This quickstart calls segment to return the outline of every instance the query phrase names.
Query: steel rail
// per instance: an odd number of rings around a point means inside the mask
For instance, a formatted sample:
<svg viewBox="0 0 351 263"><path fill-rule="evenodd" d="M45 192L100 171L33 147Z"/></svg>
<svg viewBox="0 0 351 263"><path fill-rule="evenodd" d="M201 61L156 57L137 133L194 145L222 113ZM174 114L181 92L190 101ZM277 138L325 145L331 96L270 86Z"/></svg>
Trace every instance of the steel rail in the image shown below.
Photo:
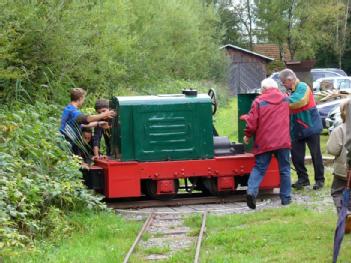
<svg viewBox="0 0 351 263"><path fill-rule="evenodd" d="M131 247L128 252L124 259L123 263L128 263L129 259L132 254L134 250L141 238L146 229L148 228L152 221L154 217L154 215L155 214L151 213L146 220L143 226L139 232L139 233Z"/></svg>
<svg viewBox="0 0 351 263"><path fill-rule="evenodd" d="M134 209L162 207L174 207L187 205L210 204L228 203L235 202L242 202L246 201L246 196L242 195L231 195L229 196L209 196L193 197L189 196L185 198L177 198L169 200L135 200L129 201L123 200L111 202L107 202L107 207L114 209ZM265 198L273 196L279 196L278 194L272 193L266 193L262 192L258 198Z"/></svg>
<svg viewBox="0 0 351 263"><path fill-rule="evenodd" d="M124 215L150 215L148 214L152 213L155 215L160 215L169 214L173 215L186 214L197 214L202 213L205 211L203 210L183 211L151 211L153 212L147 211L135 210L117 209L113 209L118 213ZM231 213L240 211L244 212L245 211L252 211L250 208L246 207L242 207L238 208L233 208L215 209L211 209L207 208L205 209L210 213ZM263 208L267 205L271 203L271 201L269 200L262 203L256 205L256 210Z"/></svg>
<svg viewBox="0 0 351 263"><path fill-rule="evenodd" d="M201 228L197 242L194 263L198 263L199 262L200 252L202 240L206 225L207 211L206 211L203 213L202 222Z"/></svg>

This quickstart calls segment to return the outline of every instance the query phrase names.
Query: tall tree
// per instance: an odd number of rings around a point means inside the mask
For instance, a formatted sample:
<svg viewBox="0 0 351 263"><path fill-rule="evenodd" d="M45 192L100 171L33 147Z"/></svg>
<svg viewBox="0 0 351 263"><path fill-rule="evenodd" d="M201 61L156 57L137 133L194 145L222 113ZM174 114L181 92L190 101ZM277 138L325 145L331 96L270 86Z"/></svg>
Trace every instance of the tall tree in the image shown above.
<svg viewBox="0 0 351 263"><path fill-rule="evenodd" d="M286 11L288 8L288 2L279 0L265 1L256 0L257 12L257 24L261 30L259 36L263 41L276 44L279 46L281 59L283 60L284 46L287 42L288 34L288 21L286 18Z"/></svg>
<svg viewBox="0 0 351 263"><path fill-rule="evenodd" d="M220 17L220 26L224 31L223 39L222 43L226 44L230 43L246 47L252 49L254 43L256 39L256 13L255 5L253 0L202 0L207 4L213 4L216 8Z"/></svg>
<svg viewBox="0 0 351 263"><path fill-rule="evenodd" d="M231 1L226 1L222 1L218 6L218 11L220 18L220 26L223 30L223 34L222 41L223 44L232 44L241 46L246 45L246 42L241 33L240 22L240 18L235 14L231 8Z"/></svg>
<svg viewBox="0 0 351 263"><path fill-rule="evenodd" d="M342 65L342 57L345 51L346 43L348 39L350 34L350 29L349 31L347 27L350 8L350 0L346 0L345 5L345 10L344 14L338 16L337 19L337 35L336 48L338 52L338 63L340 69ZM337 0L338 5L339 4L339 0Z"/></svg>
<svg viewBox="0 0 351 263"><path fill-rule="evenodd" d="M301 0L274 0L270 1L256 0L258 20L262 27L266 29L268 40L279 45L287 42L292 59L302 59L315 57L315 53L321 43L328 44L329 47L333 47L335 40L335 36L336 18L338 14L343 13L344 4L341 2L337 4L328 0L311 0L307 1Z"/></svg>
<svg viewBox="0 0 351 263"><path fill-rule="evenodd" d="M253 49L253 43L256 42L256 34L255 30L256 26L256 8L255 4L253 0L235 0L237 1L232 1L231 5L232 5L233 12L239 19L240 24L241 32L247 39L248 45L251 50Z"/></svg>

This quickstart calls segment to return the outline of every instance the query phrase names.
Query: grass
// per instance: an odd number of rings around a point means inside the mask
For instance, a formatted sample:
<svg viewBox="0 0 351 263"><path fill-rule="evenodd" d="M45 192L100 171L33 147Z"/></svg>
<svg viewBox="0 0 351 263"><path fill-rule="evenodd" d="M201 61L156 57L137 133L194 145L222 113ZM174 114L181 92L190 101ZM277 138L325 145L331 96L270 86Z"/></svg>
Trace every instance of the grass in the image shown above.
<svg viewBox="0 0 351 263"><path fill-rule="evenodd" d="M335 213L331 211L320 213L298 206L293 205L287 208L275 209L271 209L249 214L239 215L214 216L210 215L207 222L207 235L202 246L201 262L292 262L331 262L332 253L333 235L335 227ZM351 249L348 250L351 239L348 235L344 241L340 257L340 262L349 262L351 255Z"/></svg>
<svg viewBox="0 0 351 263"><path fill-rule="evenodd" d="M185 218L184 223L187 227L191 228L192 230L189 234L189 236L198 237L200 230L202 222L202 217L200 214L196 214Z"/></svg>
<svg viewBox="0 0 351 263"><path fill-rule="evenodd" d="M165 246L161 247L151 247L144 250L143 252L148 255L155 254L165 254L170 252L170 248L168 246Z"/></svg>
<svg viewBox="0 0 351 263"><path fill-rule="evenodd" d="M218 111L217 112L214 116L214 124L220 136L228 136L231 141L236 141L238 140L237 135L238 123L237 98L236 96L235 98L231 100L228 104L224 106L219 105Z"/></svg>
<svg viewBox="0 0 351 263"><path fill-rule="evenodd" d="M30 249L14 251L3 258L2 262L30 263L39 262L53 262L57 263L64 262L72 262L76 263L83 262L102 262L106 263L113 262L122 262L125 255L135 238L142 224L134 221L128 221L117 215L111 212L103 212L97 213L89 212L87 213L76 213L71 215L70 221L74 226L74 230L72 234L64 239L57 241L42 240L37 243L34 248Z"/></svg>

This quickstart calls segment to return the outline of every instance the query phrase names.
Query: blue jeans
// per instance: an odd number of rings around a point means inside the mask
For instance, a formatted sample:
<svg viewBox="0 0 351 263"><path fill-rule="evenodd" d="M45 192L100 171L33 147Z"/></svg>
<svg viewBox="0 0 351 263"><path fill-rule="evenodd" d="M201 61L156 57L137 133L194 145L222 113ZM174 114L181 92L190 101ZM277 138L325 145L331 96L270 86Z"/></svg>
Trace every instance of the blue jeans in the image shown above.
<svg viewBox="0 0 351 263"><path fill-rule="evenodd" d="M273 153L278 161L280 176L280 197L283 204L290 202L291 198L291 187L290 164L289 157L290 149L279 149L277 150L263 153L255 156L255 165L253 169L250 174L248 182L247 194L251 195L255 197L257 196L259 190L259 186L263 178L270 163Z"/></svg>

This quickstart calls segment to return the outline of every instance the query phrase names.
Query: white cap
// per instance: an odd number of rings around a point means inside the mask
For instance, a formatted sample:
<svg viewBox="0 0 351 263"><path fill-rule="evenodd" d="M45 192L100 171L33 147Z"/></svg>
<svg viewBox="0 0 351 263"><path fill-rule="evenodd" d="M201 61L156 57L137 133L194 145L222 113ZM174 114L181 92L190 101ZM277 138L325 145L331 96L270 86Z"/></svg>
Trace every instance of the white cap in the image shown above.
<svg viewBox="0 0 351 263"><path fill-rule="evenodd" d="M267 79L262 80L261 85L261 91L262 91L268 88L277 88L278 90L278 85L276 81L274 79L270 78L265 78Z"/></svg>

